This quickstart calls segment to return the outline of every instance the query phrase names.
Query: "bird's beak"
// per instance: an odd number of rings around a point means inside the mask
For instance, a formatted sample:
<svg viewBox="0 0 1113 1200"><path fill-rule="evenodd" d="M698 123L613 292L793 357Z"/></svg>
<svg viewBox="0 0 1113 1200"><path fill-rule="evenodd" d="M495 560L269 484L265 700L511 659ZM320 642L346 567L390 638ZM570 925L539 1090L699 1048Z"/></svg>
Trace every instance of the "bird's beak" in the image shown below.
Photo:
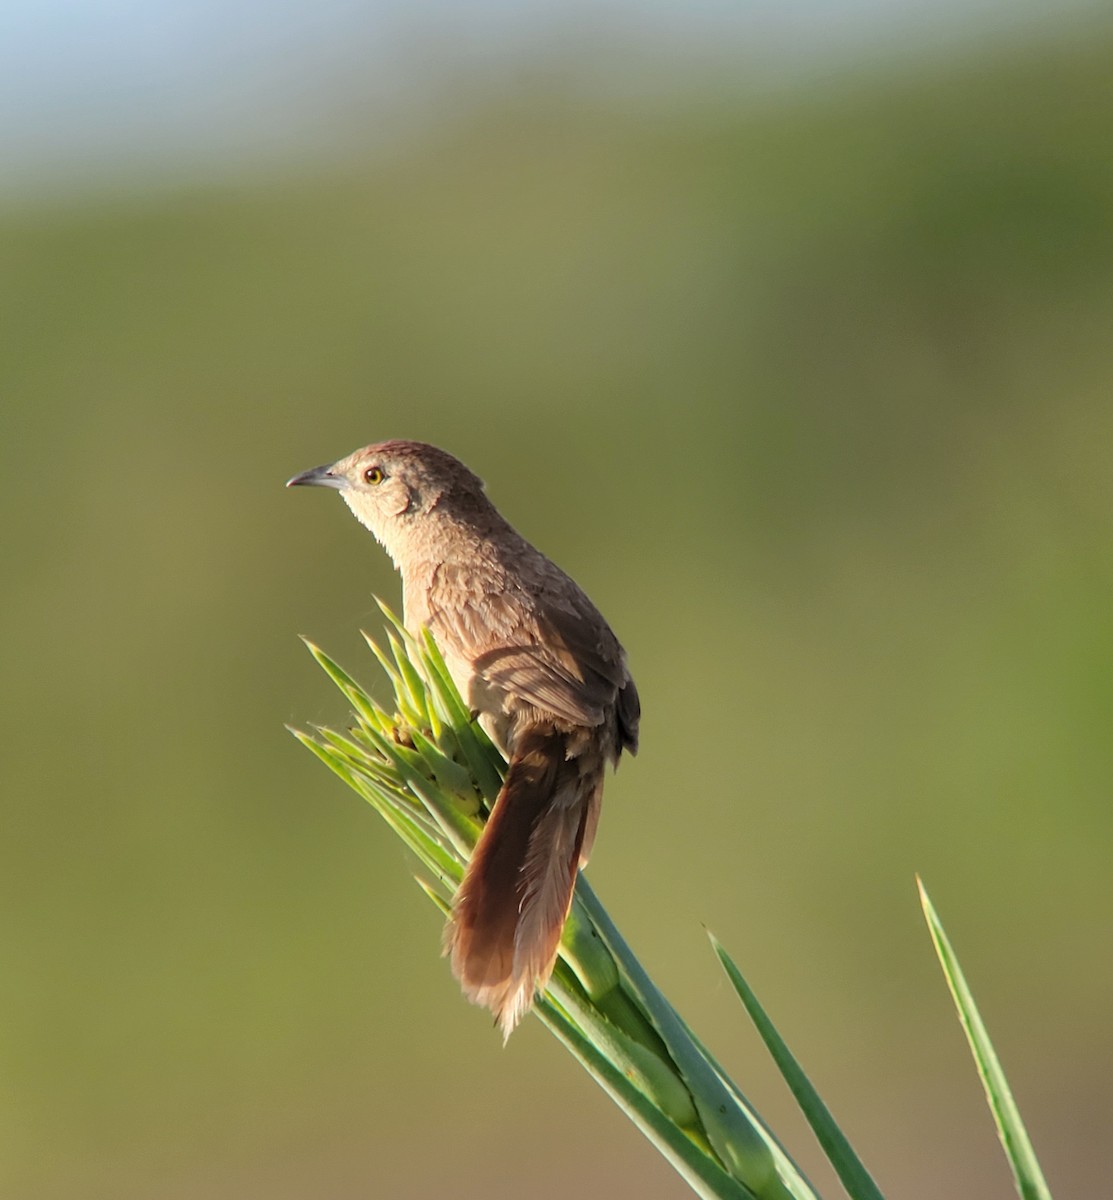
<svg viewBox="0 0 1113 1200"><path fill-rule="evenodd" d="M287 487L306 485L323 486L338 489L345 489L348 485L348 480L342 475L333 473L333 463L308 470L289 479L286 484Z"/></svg>

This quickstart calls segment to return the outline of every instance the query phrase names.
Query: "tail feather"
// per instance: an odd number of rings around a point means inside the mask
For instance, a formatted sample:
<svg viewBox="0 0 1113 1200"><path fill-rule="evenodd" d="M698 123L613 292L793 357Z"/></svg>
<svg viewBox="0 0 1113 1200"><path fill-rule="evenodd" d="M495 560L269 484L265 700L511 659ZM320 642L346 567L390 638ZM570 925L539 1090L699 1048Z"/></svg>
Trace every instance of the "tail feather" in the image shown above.
<svg viewBox="0 0 1113 1200"><path fill-rule="evenodd" d="M595 785L591 790L587 800L587 809L584 824L584 829L579 858L579 866L582 868L587 866L596 835L601 810L602 798L602 775L597 775Z"/></svg>
<svg viewBox="0 0 1113 1200"><path fill-rule="evenodd" d="M534 731L525 733L514 748L505 782L457 893L451 921L446 932L453 971L470 1001L490 1008L507 1038L550 977L570 904L587 833L594 833L602 787L602 763L591 756L567 758L565 737L554 732Z"/></svg>

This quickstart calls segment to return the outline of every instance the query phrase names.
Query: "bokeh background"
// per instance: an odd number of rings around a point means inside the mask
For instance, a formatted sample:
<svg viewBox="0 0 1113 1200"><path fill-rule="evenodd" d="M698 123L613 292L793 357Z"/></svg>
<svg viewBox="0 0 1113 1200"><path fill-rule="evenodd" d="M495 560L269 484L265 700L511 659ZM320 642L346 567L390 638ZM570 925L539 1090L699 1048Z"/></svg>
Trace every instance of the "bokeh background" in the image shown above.
<svg viewBox="0 0 1113 1200"><path fill-rule="evenodd" d="M1012 1186L917 910L913 873L924 874L982 1005L1052 1186L1060 1196L1100 1194L1113 1171L1111 1146L1113 571L1113 20L1107 7L798 0L794 5L474 3L14 3L0 16L0 485L4 514L0 1036L0 1191L14 1200L629 1195L679 1199L687 1190L541 1028L528 1022L504 1052L484 1013L464 1005L438 953L440 918L408 878L414 866L370 811L293 742L283 723L344 722L344 707L295 637L306 632L368 681L377 674L357 630L381 626L370 596L399 596L389 563L331 494L284 492L288 475L388 435L435 440L473 465L506 515L585 585L625 640L644 701L643 752L611 782L591 879L647 966L829 1195L837 1192L711 956L704 926L730 948L890 1196L1008 1198Z"/></svg>

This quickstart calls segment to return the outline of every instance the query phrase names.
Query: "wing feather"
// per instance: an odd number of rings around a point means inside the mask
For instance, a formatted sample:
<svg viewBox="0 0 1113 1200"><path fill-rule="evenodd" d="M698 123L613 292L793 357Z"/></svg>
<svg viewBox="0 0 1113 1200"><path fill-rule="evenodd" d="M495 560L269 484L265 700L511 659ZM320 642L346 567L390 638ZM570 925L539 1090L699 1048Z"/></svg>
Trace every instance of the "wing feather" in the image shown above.
<svg viewBox="0 0 1113 1200"><path fill-rule="evenodd" d="M493 686L559 720L577 726L595 727L605 723L619 701L624 744L636 745L637 699L620 644L588 597L566 576L558 575L559 587L533 587L528 603L520 588L494 576L483 577L447 562L438 565L430 592L430 629L448 651L469 659L477 673Z"/></svg>

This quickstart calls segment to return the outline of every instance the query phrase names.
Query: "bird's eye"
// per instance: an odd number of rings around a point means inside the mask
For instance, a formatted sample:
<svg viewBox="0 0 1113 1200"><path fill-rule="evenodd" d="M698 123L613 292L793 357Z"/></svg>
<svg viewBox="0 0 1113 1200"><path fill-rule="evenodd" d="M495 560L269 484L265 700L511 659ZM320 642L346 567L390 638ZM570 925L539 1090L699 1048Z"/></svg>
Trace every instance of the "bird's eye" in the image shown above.
<svg viewBox="0 0 1113 1200"><path fill-rule="evenodd" d="M367 483L371 485L376 485L382 482L385 477L383 470L376 465L365 470L364 474L364 478Z"/></svg>

